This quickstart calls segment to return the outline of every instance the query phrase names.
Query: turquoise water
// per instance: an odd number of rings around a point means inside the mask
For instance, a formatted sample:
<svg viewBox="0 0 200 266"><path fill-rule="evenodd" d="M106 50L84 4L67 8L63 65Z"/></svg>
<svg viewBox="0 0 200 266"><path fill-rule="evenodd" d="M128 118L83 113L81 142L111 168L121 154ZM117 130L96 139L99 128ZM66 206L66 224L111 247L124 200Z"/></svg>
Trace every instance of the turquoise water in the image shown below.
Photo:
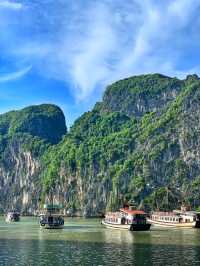
<svg viewBox="0 0 200 266"><path fill-rule="evenodd" d="M22 217L21 222L17 223L6 224L3 218L0 219L0 265L81 265L160 265L200 265L200 230L196 229L160 229L152 228L152 230L147 232L134 232L113 230L104 228L98 219L85 219L71 218L65 220L65 228L61 230L50 230L40 229L37 218L32 218Z"/></svg>

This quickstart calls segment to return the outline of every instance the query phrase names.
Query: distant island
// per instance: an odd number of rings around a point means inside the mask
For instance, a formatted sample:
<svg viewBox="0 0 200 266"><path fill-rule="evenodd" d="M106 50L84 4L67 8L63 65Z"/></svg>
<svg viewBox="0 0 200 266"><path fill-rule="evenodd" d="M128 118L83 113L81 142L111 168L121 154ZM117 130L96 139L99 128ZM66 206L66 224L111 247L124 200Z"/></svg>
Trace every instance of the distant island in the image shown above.
<svg viewBox="0 0 200 266"><path fill-rule="evenodd" d="M106 88L102 102L97 102L92 111L85 113L77 119L72 127L67 130L64 115L60 108L54 105L48 104L27 107L19 111L13 111L0 115L0 212L2 213L10 209L19 209L25 214L34 214L45 201L49 193L53 190L55 199L63 205L67 213L71 215L90 216L99 216L107 210L116 210L125 202L134 202L137 206L146 210L156 209L163 210L171 210L179 207L184 202L196 210L200 205L200 78L196 75L188 75L186 79L182 80L165 76L160 74L150 74L131 77L114 83Z"/></svg>

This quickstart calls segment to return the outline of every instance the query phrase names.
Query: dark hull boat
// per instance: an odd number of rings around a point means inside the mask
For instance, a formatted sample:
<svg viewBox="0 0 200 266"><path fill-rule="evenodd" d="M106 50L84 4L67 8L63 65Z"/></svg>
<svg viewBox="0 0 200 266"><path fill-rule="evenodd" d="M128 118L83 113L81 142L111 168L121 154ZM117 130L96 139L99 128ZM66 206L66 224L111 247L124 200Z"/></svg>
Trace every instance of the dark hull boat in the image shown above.
<svg viewBox="0 0 200 266"><path fill-rule="evenodd" d="M150 229L151 225L151 223L147 222L146 215L146 213L140 210L131 210L127 208L123 208L125 209L120 209L120 211L118 212L114 212L108 213L105 215L105 219L102 220L102 224L106 226L108 228L119 229L123 229L133 231L146 231Z"/></svg>
<svg viewBox="0 0 200 266"><path fill-rule="evenodd" d="M62 229L64 226L64 219L60 213L59 214L60 206L58 205L54 205L50 204L50 205L45 204L44 206L44 210L45 210L43 214L40 214L40 226L45 229Z"/></svg>
<svg viewBox="0 0 200 266"><path fill-rule="evenodd" d="M6 222L19 222L20 220L20 213L14 211L12 212L8 212L6 216Z"/></svg>
<svg viewBox="0 0 200 266"><path fill-rule="evenodd" d="M104 225L108 228L119 229L123 229L133 231L146 231L150 229L151 225L150 223L144 224L137 224L127 225L117 224L106 222L104 219L102 222L103 226Z"/></svg>

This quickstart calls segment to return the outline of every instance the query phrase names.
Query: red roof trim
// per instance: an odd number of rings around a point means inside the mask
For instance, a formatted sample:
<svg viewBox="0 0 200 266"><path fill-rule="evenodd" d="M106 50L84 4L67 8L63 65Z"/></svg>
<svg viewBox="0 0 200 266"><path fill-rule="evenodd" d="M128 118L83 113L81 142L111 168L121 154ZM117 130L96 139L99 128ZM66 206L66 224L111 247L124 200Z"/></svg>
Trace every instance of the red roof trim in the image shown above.
<svg viewBox="0 0 200 266"><path fill-rule="evenodd" d="M132 210L124 208L122 209L120 209L120 211L131 215L142 214L146 214L144 211L140 210Z"/></svg>

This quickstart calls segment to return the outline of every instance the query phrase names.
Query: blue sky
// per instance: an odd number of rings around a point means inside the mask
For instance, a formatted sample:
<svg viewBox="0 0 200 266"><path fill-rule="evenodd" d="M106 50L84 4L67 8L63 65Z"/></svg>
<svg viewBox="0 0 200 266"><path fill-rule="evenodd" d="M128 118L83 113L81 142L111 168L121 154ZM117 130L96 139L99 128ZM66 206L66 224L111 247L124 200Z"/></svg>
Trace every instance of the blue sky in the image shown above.
<svg viewBox="0 0 200 266"><path fill-rule="evenodd" d="M187 73L200 73L200 0L194 0L114 0L0 0L0 113L32 104L49 103L54 103L60 106L65 112L67 124L72 124L74 120L85 111L90 110L96 101L100 101L106 86L116 80L137 74L158 72L168 75L184 78Z"/></svg>

